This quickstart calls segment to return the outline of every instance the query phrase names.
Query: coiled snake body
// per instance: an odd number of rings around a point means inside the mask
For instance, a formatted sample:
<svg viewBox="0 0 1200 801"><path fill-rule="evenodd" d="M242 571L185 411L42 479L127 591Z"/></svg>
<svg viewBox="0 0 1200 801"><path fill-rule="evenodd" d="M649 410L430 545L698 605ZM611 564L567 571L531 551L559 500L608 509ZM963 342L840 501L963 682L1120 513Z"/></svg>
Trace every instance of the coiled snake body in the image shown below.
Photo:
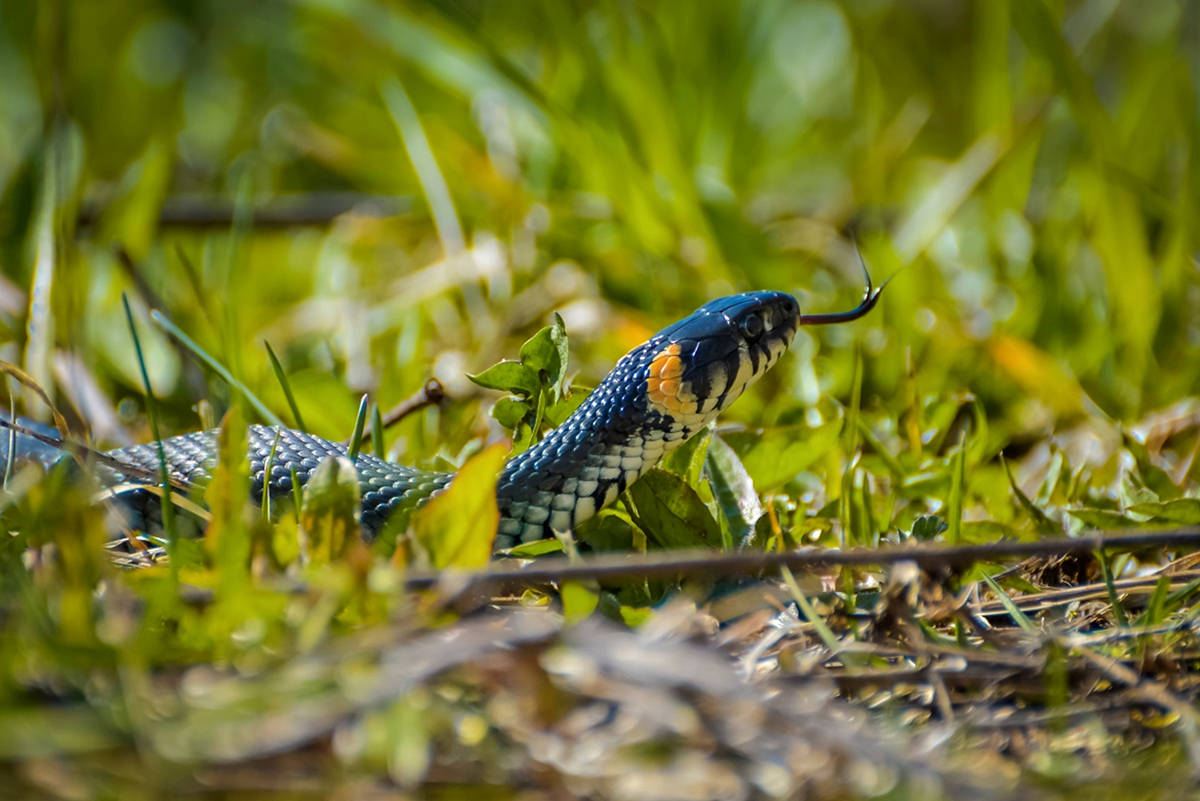
<svg viewBox="0 0 1200 801"><path fill-rule="evenodd" d="M666 454L703 428L770 368L788 348L799 325L853 320L871 310L879 294L869 287L863 303L853 311L826 315L801 315L795 298L780 292L752 292L714 300L627 353L568 419L532 448L508 461L499 479L496 496L501 516L495 543L496 551L552 536L554 531L567 531L595 514ZM292 495L292 475L303 485L326 457L347 455L345 446L300 431L256 425L249 427L249 455L253 496L260 501L265 488L273 499ZM455 474L418 470L359 453L355 462L360 484L364 536L374 537L395 514L410 512L450 484ZM216 431L175 436L161 442L172 479L186 486L204 486L216 464ZM96 473L103 485L143 484L160 469L156 442L109 451ZM23 432L15 435L17 457L51 465L64 457L63 452ZM10 437L0 434L0 459L7 459ZM128 474L112 465L127 465Z"/></svg>

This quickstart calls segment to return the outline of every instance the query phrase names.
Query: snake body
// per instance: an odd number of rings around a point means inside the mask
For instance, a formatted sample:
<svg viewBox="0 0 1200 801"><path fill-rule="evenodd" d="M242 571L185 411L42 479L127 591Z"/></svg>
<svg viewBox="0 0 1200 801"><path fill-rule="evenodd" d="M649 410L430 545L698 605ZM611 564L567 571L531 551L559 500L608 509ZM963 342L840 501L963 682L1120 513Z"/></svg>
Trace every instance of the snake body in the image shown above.
<svg viewBox="0 0 1200 801"><path fill-rule="evenodd" d="M875 302L868 289L868 300L853 313L803 317L795 297L781 292L749 292L712 301L627 353L567 420L535 446L509 460L498 479L497 501L501 516L495 543L496 551L549 537L556 531L568 531L595 514L665 455L703 428L776 362L789 346L799 325L809 322L834 322L864 313ZM303 485L325 458L347 455L344 445L293 429L253 425L249 427L249 456L253 498L291 496L293 476ZM360 486L363 536L374 537L399 513L409 513L449 486L455 474L420 470L359 453L355 461ZM216 464L217 431L204 431L164 439L161 443L173 479L187 486L205 486ZM112 450L96 472L102 485L145 484L159 469L158 442ZM16 455L49 465L64 458L62 453L25 434L16 434ZM9 437L0 435L0 458L6 459Z"/></svg>

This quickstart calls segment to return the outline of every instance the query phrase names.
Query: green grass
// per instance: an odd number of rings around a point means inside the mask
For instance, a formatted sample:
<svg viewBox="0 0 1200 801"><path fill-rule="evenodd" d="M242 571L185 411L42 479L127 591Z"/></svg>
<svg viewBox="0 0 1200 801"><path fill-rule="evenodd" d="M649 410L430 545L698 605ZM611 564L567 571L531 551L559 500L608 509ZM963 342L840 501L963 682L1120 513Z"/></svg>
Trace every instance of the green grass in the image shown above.
<svg viewBox="0 0 1200 801"><path fill-rule="evenodd" d="M0 356L45 389L77 434L104 448L205 427L239 409L230 430L283 417L324 438L360 441L370 407L372 449L384 447L378 419L436 376L450 397L387 430L388 458L432 469L483 468L506 421L522 448L573 408L561 380L592 387L625 351L714 296L761 287L795 292L805 313L853 307L861 291L858 247L877 280L894 276L874 313L852 325L802 330L787 357L723 417L721 429L577 535L597 550L829 546L1034 540L1097 528L1200 526L1200 301L1195 10L1174 1L978 0L966 3L835 2L312 2L268 3L52 0L0 8ZM201 744L225 715L267 738L272 714L296 705L341 727L321 745L320 780L479 785L531 779L520 745L539 715L508 717L487 698L536 699L555 714L592 696L563 678L567 656L600 657L570 630L488 658L528 684L501 688L465 645L449 675L417 674L384 701L364 702L387 643L466 624L480 599L459 596L453 582L425 594L399 592L405 569L447 556L340 540L353 512L300 496L275 524L241 514L234 471L205 497L218 536L196 543L189 514L177 514L180 537L168 569L114 570L102 545L110 524L77 481L57 473L42 479L6 467L0 572L0 760L29 795L114 796L121 776L146 797L204 775L236 741ZM821 673L886 721L1043 708L1062 734L1029 758L1008 754L1023 780L1061 789L1099 774L1115 797L1145 775L1183 775L1194 756L1187 714L1162 703L1166 691L1190 709L1198 583L1184 562L1167 579L1143 575L1179 554L1150 550L1009 571L991 564L903 581L880 569L794 577L807 619L761 655L768 682ZM571 585L568 614L638 621L640 630L698 635L708 625L678 604L718 610L731 589L683 579ZM518 354L559 312L570 338L551 330L534 392L506 400L466 379ZM1135 703L1140 729L1114 731L1083 688L1103 656L1144 681L1103 703ZM981 695L932 674L954 641L981 676L1018 651L1012 694ZM893 685L866 691L862 670L920 670L933 706ZM621 753L699 754L704 748L676 730ZM983 606L998 633L984 636L949 611L961 592ZM33 390L8 381L16 410L45 421L50 412ZM744 658L764 631L728 628L722 648ZM811 640L852 648L844 664L813 663ZM298 537L306 519L322 532L315 558ZM335 472L324 489L341 504L347 476ZM1100 645L1070 637L1120 631Z"/></svg>

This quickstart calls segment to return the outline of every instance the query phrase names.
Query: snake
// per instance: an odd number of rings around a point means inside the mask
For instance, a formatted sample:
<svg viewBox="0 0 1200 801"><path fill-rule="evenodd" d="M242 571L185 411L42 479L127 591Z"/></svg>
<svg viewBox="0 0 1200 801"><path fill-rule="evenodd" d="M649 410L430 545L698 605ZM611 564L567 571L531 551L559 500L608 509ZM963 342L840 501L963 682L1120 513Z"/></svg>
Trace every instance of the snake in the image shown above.
<svg viewBox="0 0 1200 801"><path fill-rule="evenodd" d="M508 460L498 477L496 495L499 519L493 548L497 553L570 531L596 514L669 453L710 424L779 360L789 347L800 326L846 322L863 316L875 306L883 286L873 291L869 275L863 301L851 311L803 315L794 295L777 291L755 291L714 299L626 353L566 420L531 447ZM218 430L207 430L107 451L91 468L102 487L154 485L164 459L173 485L202 488L210 481L217 464ZM252 500L261 503L265 493L274 503L294 496L293 480L306 485L323 460L348 456L347 445L283 426L249 425L248 452ZM362 535L372 541L389 525L403 525L411 514L452 485L456 473L423 470L388 461L364 452L353 458L360 490ZM31 460L48 469L67 458L67 451L53 438L3 418L8 437L0 433L0 464Z"/></svg>

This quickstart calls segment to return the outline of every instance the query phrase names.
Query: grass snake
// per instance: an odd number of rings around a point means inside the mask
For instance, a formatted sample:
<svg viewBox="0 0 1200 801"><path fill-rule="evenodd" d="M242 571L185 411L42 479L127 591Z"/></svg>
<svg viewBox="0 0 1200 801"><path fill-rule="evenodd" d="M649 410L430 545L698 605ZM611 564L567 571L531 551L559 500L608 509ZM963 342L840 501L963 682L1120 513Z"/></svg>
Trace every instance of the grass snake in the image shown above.
<svg viewBox="0 0 1200 801"><path fill-rule="evenodd" d="M771 291L750 292L713 300L627 353L564 423L547 434L540 442L506 462L496 487L500 519L494 547L497 551L573 529L608 504L664 456L706 426L784 355L800 325L846 322L864 315L874 306L882 288L872 291L869 279L863 302L852 311L803 316L793 295ZM248 431L252 496L260 503L265 486L273 501L291 497L293 476L303 485L324 459L348 454L344 445L293 429L254 425ZM361 492L361 520L364 537L374 538L392 518L402 519L450 484L455 473L419 470L360 453L355 461ZM167 438L161 442L172 481L187 487L204 487L216 465L217 431L204 431ZM160 469L157 442L110 450L93 469L102 486L150 484ZM64 449L24 424L0 439L0 463L7 461L10 443L15 443L14 458L50 466L65 459ZM269 477L263 470L274 447Z"/></svg>

